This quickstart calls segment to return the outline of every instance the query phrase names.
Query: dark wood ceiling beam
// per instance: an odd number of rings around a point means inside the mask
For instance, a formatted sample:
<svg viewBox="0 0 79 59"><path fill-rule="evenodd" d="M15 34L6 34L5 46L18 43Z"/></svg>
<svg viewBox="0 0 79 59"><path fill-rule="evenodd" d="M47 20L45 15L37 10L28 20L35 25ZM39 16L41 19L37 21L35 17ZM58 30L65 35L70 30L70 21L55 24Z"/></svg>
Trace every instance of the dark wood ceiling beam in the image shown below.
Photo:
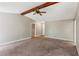
<svg viewBox="0 0 79 59"><path fill-rule="evenodd" d="M47 2L43 4L30 9L25 11L20 14L23 15L24 15L36 10L37 9L41 9L47 7L51 5L53 5L59 2Z"/></svg>

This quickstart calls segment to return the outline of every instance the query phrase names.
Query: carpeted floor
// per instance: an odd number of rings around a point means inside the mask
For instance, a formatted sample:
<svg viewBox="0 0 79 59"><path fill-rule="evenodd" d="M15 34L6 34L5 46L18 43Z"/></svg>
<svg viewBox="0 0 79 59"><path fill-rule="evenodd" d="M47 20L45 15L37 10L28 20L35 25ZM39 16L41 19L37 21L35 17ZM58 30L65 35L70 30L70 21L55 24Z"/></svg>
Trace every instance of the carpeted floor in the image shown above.
<svg viewBox="0 0 79 59"><path fill-rule="evenodd" d="M0 55L3 56L78 56L77 49L76 51L76 46L73 45L67 41L61 40L50 38L34 38L26 40L25 40L21 42L15 43L16 44L12 46L12 45L9 46L5 48L0 50Z"/></svg>

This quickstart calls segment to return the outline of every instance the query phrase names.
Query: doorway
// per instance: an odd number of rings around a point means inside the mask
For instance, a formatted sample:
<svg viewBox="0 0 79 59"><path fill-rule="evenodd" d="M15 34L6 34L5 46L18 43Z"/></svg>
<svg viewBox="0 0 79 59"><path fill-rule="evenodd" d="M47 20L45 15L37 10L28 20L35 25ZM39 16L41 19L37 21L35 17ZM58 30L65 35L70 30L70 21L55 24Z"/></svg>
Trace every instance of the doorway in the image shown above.
<svg viewBox="0 0 79 59"><path fill-rule="evenodd" d="M32 24L32 38L35 37L35 32L36 34L35 29L35 24Z"/></svg>

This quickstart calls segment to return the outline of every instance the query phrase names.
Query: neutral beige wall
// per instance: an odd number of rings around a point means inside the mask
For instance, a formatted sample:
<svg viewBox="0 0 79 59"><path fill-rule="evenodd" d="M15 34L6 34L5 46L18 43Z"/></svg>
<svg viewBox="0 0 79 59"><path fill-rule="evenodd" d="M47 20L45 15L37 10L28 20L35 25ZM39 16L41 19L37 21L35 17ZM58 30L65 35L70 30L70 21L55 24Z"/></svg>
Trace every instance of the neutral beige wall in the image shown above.
<svg viewBox="0 0 79 59"><path fill-rule="evenodd" d="M79 6L78 4L78 9L76 17L75 21L76 19L76 41L78 53L79 53Z"/></svg>
<svg viewBox="0 0 79 59"><path fill-rule="evenodd" d="M18 40L32 36L31 35L32 27L31 23L32 25L33 20L30 19L30 18L23 16L15 14L4 13L0 13L0 44L3 43L4 43L12 41Z"/></svg>
<svg viewBox="0 0 79 59"><path fill-rule="evenodd" d="M73 20L61 20L59 21L49 21L45 23L45 34L46 36L54 38L54 37L60 39L71 41L73 41Z"/></svg>

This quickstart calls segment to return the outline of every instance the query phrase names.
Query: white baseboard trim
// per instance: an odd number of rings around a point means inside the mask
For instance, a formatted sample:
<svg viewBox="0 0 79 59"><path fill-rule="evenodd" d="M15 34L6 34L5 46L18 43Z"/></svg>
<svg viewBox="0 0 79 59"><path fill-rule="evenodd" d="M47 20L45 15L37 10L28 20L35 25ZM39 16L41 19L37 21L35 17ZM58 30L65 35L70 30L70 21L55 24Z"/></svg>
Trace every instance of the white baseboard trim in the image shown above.
<svg viewBox="0 0 79 59"><path fill-rule="evenodd" d="M1 42L0 47L2 46L5 46L10 44L14 44L14 43L18 42L29 39L32 37L28 37L26 38L25 38L17 40L11 41L6 43L2 43Z"/></svg>
<svg viewBox="0 0 79 59"><path fill-rule="evenodd" d="M60 40L65 40L70 42L71 44L76 45L76 43L72 41L67 39L67 40L63 38L52 37L46 36L44 37L53 38Z"/></svg>

